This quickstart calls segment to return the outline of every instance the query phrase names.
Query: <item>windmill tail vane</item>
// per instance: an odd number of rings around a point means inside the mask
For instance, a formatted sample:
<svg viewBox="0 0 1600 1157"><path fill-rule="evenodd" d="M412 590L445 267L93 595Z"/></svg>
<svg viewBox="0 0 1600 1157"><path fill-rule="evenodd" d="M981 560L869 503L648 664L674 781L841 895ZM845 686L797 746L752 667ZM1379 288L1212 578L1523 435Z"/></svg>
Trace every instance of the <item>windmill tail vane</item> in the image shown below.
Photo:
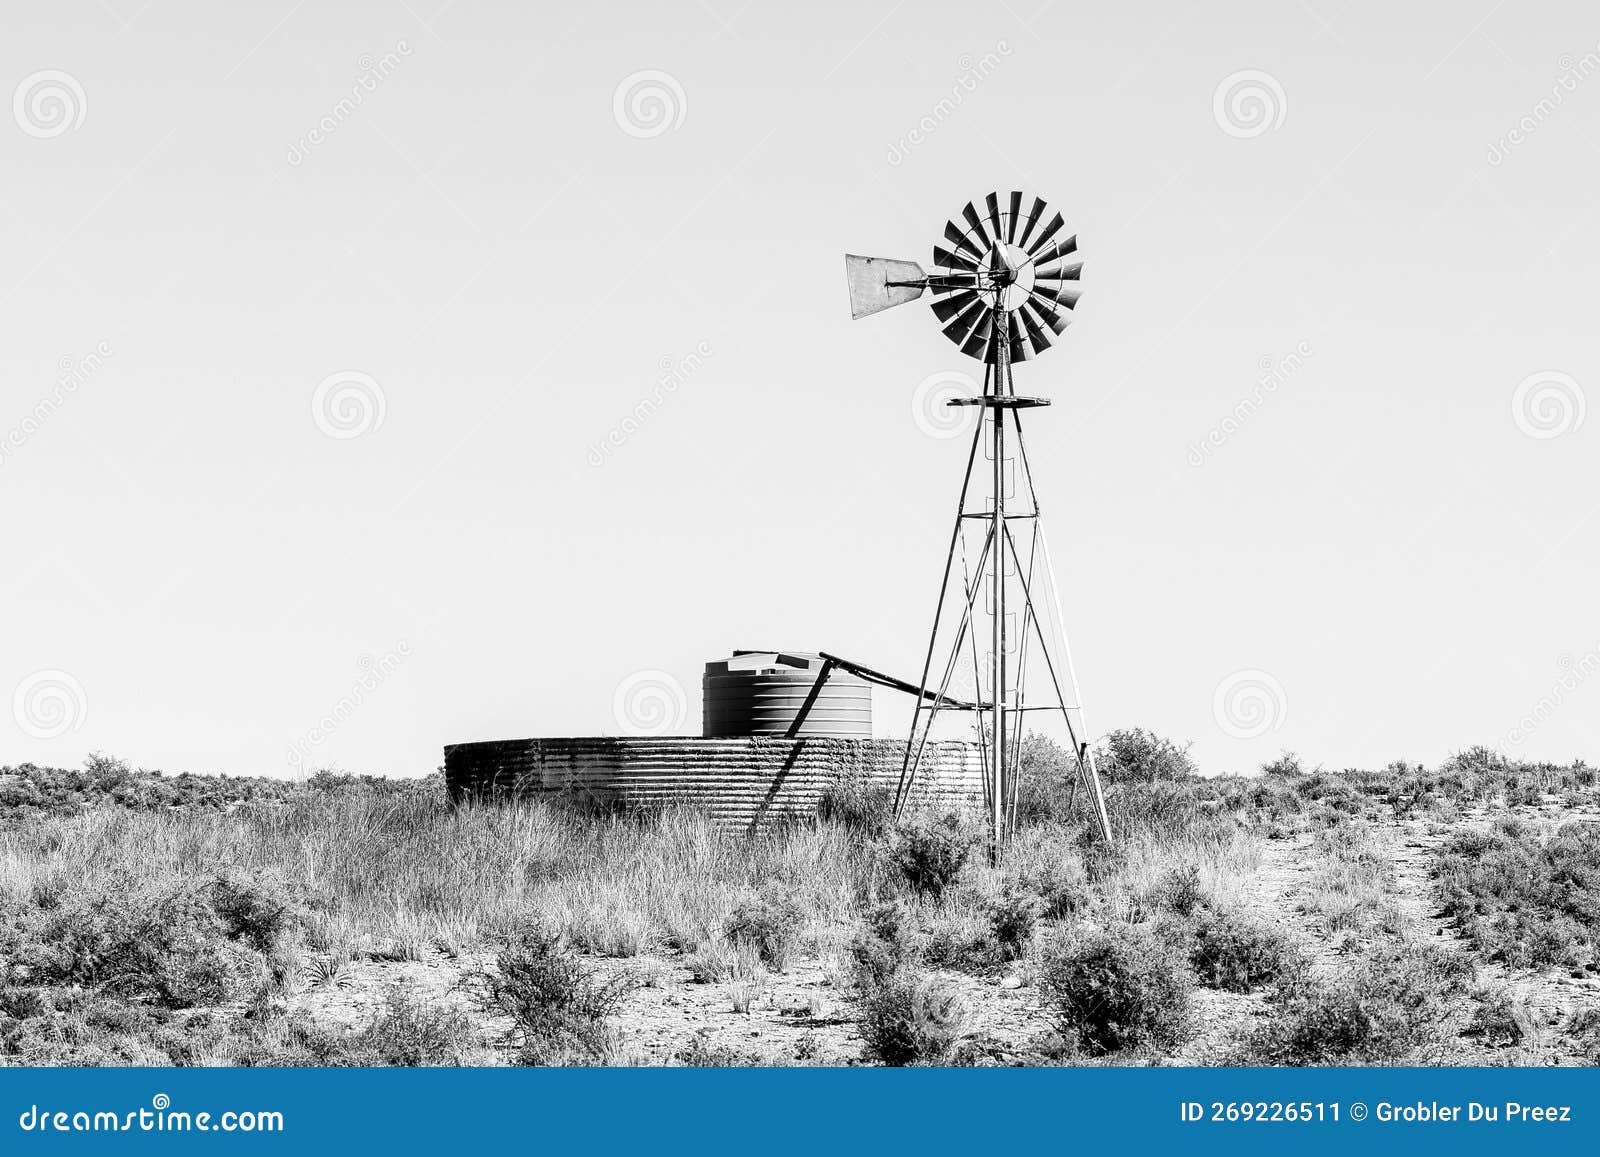
<svg viewBox="0 0 1600 1157"><path fill-rule="evenodd" d="M1094 825L1109 844L1112 832L1102 787L1087 733L1022 428L1022 411L1049 405L1049 399L1017 395L1012 367L1045 351L1065 332L1079 298L1082 262L1064 217L1036 196L1024 212L1024 194L992 192L946 223L929 272L915 261L845 255L852 318L859 319L931 295L931 308L948 340L985 365L982 395L949 399L947 405L979 407L983 419L975 425L895 800L896 816L908 806L935 722L942 711L969 715L980 741L991 859L1016 825L1025 730L1032 713L1063 719L1075 766L1074 801L1080 784ZM952 685L969 677L971 694L953 698Z"/></svg>

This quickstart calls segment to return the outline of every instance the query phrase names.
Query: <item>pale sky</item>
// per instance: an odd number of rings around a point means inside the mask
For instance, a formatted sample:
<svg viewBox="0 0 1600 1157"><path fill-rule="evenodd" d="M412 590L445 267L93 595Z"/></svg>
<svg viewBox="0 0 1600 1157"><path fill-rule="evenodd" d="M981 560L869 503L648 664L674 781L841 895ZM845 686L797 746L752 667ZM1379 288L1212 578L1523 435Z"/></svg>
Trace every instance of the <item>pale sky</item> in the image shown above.
<svg viewBox="0 0 1600 1157"><path fill-rule="evenodd" d="M834 651L904 676L918 672L966 446L926 432L913 407L930 376L973 371L921 303L851 323L841 254L929 260L946 220L991 189L1036 191L1069 215L1087 264L1074 328L1016 379L1056 403L1027 421L1091 732L1138 725L1187 741L1206 771L1250 771L1285 747L1331 768L1439 758L1478 742L1549 760L1600 759L1600 415L1593 272L1600 257L1600 18L1579 1L1126 3L680 2L538 6L491 0L214 4L183 0L13 2L0 57L12 117L0 121L0 508L9 534L0 583L0 761L76 765L95 748L163 769L287 774L288 753L353 772L425 774L456 740L626 732L614 701L660 672L683 688L681 732L698 732L700 666L736 647ZM905 700L882 697L879 731L904 730ZM1259 720L1222 703L1261 690Z"/></svg>

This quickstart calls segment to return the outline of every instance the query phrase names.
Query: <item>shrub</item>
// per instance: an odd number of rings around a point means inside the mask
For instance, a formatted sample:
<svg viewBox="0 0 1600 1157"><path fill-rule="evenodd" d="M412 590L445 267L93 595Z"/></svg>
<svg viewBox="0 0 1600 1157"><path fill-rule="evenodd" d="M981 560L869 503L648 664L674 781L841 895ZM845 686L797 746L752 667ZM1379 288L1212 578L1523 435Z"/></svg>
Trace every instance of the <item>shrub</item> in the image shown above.
<svg viewBox="0 0 1600 1157"><path fill-rule="evenodd" d="M849 950L858 986L866 990L881 984L905 963L908 953L902 937L902 910L893 902L880 905L867 913L863 926L850 941Z"/></svg>
<svg viewBox="0 0 1600 1157"><path fill-rule="evenodd" d="M505 1041L515 1049L518 1063L532 1065L593 1062L603 1058L612 1046L606 1021L634 985L630 977L623 975L604 981L580 961L555 932L535 921L524 921L509 931L506 947L497 955L496 970L471 973L464 981L485 1013L510 1018L512 1024Z"/></svg>
<svg viewBox="0 0 1600 1157"><path fill-rule="evenodd" d="M1262 765L1260 769L1262 775L1284 777L1297 777L1303 774L1301 761L1298 755L1288 751L1283 751L1278 757Z"/></svg>
<svg viewBox="0 0 1600 1157"><path fill-rule="evenodd" d="M372 1022L351 1037L349 1044L361 1064L415 1067L430 1066L457 1066L469 1062L479 1043L477 1034L470 1021L461 1011L425 1001L402 987L394 986L386 994L384 1008Z"/></svg>
<svg viewBox="0 0 1600 1157"><path fill-rule="evenodd" d="M1348 1063L1387 1064L1437 1062L1447 1036L1441 1029L1459 1003L1473 967L1463 957L1431 945L1402 945L1398 950L1372 959L1351 973L1329 980L1316 977L1306 968L1285 974L1272 998L1276 1013L1251 1039L1254 1059L1270 1064L1310 1065Z"/></svg>
<svg viewBox="0 0 1600 1157"><path fill-rule="evenodd" d="M1188 864L1170 869L1152 890L1147 899L1152 906L1172 912L1180 916L1188 917L1206 902L1207 895L1202 885L1198 865Z"/></svg>
<svg viewBox="0 0 1600 1157"><path fill-rule="evenodd" d="M1041 966L1040 985L1052 1005L1063 1037L1094 1056L1129 1048L1173 1048L1187 1038L1191 1030L1189 1010L1192 980L1184 963L1170 945L1163 943L1145 925L1125 925L1067 937L1049 949Z"/></svg>
<svg viewBox="0 0 1600 1157"><path fill-rule="evenodd" d="M1600 965L1600 832L1591 825L1567 824L1543 841L1534 830L1510 820L1488 833L1463 832L1440 849L1433 868L1443 911L1455 920L1480 953L1515 967L1539 967L1556 964L1574 967Z"/></svg>
<svg viewBox="0 0 1600 1157"><path fill-rule="evenodd" d="M1189 956L1191 966L1203 986L1235 992L1247 992L1278 980L1286 971L1299 966L1299 953L1281 930L1239 912L1208 910L1199 913L1192 926Z"/></svg>
<svg viewBox="0 0 1600 1157"><path fill-rule="evenodd" d="M737 905L726 919L723 931L728 941L735 946L745 945L755 950L766 965L781 972L784 968L799 938L804 915L795 900L776 889L769 888L762 896L746 900Z"/></svg>
<svg viewBox="0 0 1600 1157"><path fill-rule="evenodd" d="M963 825L956 816L948 816L938 820L919 818L897 826L892 834L888 855L888 860L914 892L937 899L957 878L978 841L978 836Z"/></svg>
<svg viewBox="0 0 1600 1157"><path fill-rule="evenodd" d="M1043 903L1030 892L1008 885L988 906L989 932L998 946L1001 960L1015 960L1025 954L1043 910Z"/></svg>
<svg viewBox="0 0 1600 1157"><path fill-rule="evenodd" d="M292 905L274 885L263 881L244 879L223 873L212 882L210 893L212 906L221 920L226 934L232 939L243 939L259 952L268 953L274 949L280 937L293 923L295 915Z"/></svg>
<svg viewBox="0 0 1600 1157"><path fill-rule="evenodd" d="M1075 843L1066 829L1042 825L1022 830L1006 849L1006 886L1030 893L1039 900L1041 919L1056 919L1072 915L1086 906L1090 893L1084 853Z"/></svg>
<svg viewBox="0 0 1600 1157"><path fill-rule="evenodd" d="M236 974L222 948L222 928L213 907L195 890L181 885L154 890L133 887L107 894L69 897L48 912L39 940L46 948L34 967L34 983L77 984L131 1000L149 1002L171 1009L218 1003L227 996Z"/></svg>
<svg viewBox="0 0 1600 1157"><path fill-rule="evenodd" d="M933 1065L949 1062L955 1045L967 1035L968 1010L958 991L947 981L908 968L894 971L863 995L861 1029L866 1059L888 1066Z"/></svg>
<svg viewBox="0 0 1600 1157"><path fill-rule="evenodd" d="M1165 738L1140 728L1115 730L1107 734L1102 741L1098 769L1105 779L1115 784L1187 780L1198 775L1198 769L1188 754L1188 744L1180 746Z"/></svg>
<svg viewBox="0 0 1600 1157"><path fill-rule="evenodd" d="M1536 1021L1528 1004L1503 983L1489 983L1475 987L1471 994L1475 1007L1466 1031L1491 1045L1518 1045L1536 1036Z"/></svg>

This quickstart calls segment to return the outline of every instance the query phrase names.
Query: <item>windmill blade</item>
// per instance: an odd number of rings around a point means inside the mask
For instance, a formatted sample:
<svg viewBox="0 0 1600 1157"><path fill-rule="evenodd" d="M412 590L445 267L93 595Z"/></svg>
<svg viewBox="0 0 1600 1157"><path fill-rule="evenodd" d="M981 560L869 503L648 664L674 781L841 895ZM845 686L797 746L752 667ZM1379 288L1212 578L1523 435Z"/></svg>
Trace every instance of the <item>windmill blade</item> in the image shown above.
<svg viewBox="0 0 1600 1157"><path fill-rule="evenodd" d="M1013 191L1010 195L1006 239L1008 244L1014 244L1019 220L1021 203L1023 194L1019 191Z"/></svg>
<svg viewBox="0 0 1600 1157"><path fill-rule="evenodd" d="M936 245L933 250L934 260L936 264L944 267L962 269L973 272L978 271L978 265L971 260Z"/></svg>
<svg viewBox="0 0 1600 1157"><path fill-rule="evenodd" d="M961 347L962 352L967 355L993 364L993 351L990 347L990 339L991 335L989 326L981 326L976 329Z"/></svg>
<svg viewBox="0 0 1600 1157"><path fill-rule="evenodd" d="M1073 235L1062 241L1055 242L1031 258L1036 266L1044 266L1057 259L1071 254L1077 251L1077 236Z"/></svg>
<svg viewBox="0 0 1600 1157"><path fill-rule="evenodd" d="M1036 225L1046 206L1044 200L1036 196L1028 215L1026 227L1023 231L1021 239L1018 243L1023 249L1027 250L1030 237Z"/></svg>
<svg viewBox="0 0 1600 1157"><path fill-rule="evenodd" d="M948 322L959 313L971 306L974 301L978 300L978 293L971 288L960 292L954 296L932 301L932 309L941 322Z"/></svg>
<svg viewBox="0 0 1600 1157"><path fill-rule="evenodd" d="M918 299L926 289L927 276L924 270L914 262L845 254L845 260L852 320Z"/></svg>
<svg viewBox="0 0 1600 1157"><path fill-rule="evenodd" d="M992 244L985 230L982 222L973 203L969 201L962 211L962 215L970 227L969 231L977 238L981 249L988 250Z"/></svg>
<svg viewBox="0 0 1600 1157"><path fill-rule="evenodd" d="M1060 280L1075 281L1080 279L1083 266L1083 262L1079 261L1050 270L1035 270L1035 282L1041 280Z"/></svg>
<svg viewBox="0 0 1600 1157"><path fill-rule="evenodd" d="M994 240L998 244L1004 235L1003 225L1000 212L997 192L991 192L986 195L985 201L988 212L988 218L992 228Z"/></svg>
<svg viewBox="0 0 1600 1157"><path fill-rule="evenodd" d="M1036 283L1031 292L1046 302L1056 303L1069 310L1076 305L1082 291L1079 285L1069 282L1062 282L1058 284L1045 285Z"/></svg>
<svg viewBox="0 0 1600 1157"><path fill-rule="evenodd" d="M1036 314L1058 336L1065 332L1070 323L1070 318L1059 313L1043 300L1036 298L1029 298L1025 304L1025 309Z"/></svg>
<svg viewBox="0 0 1600 1157"><path fill-rule="evenodd" d="M981 249L974 243L967 233L963 232L953 221L947 221L944 233L945 238L959 250L965 251L975 258L981 258L983 254Z"/></svg>
<svg viewBox="0 0 1600 1157"><path fill-rule="evenodd" d="M1024 362L1032 356L1019 325L1015 312L1007 316L1007 333L1009 349L1009 357L1012 362Z"/></svg>
<svg viewBox="0 0 1600 1157"><path fill-rule="evenodd" d="M1033 313L1026 307L1034 304L1031 300L1024 303L1024 307L1018 311L1031 346L1036 354L1051 347L1052 343L1050 337L1034 318Z"/></svg>
<svg viewBox="0 0 1600 1157"><path fill-rule="evenodd" d="M1050 221L1034 240L1032 246L1027 250L1030 257L1040 250L1065 224L1064 217L1059 212L1054 215Z"/></svg>
<svg viewBox="0 0 1600 1157"><path fill-rule="evenodd" d="M958 344L978 327L977 331L982 333L982 327L988 325L991 314L988 305L979 298L944 328L945 335Z"/></svg>

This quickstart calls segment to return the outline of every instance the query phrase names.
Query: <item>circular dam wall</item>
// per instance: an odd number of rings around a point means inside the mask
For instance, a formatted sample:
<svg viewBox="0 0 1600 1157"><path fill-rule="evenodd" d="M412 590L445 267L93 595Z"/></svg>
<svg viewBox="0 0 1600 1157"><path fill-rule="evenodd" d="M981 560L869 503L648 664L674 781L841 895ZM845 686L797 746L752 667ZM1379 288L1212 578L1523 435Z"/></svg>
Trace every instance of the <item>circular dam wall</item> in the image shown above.
<svg viewBox="0 0 1600 1157"><path fill-rule="evenodd" d="M753 826L767 821L813 815L825 788L842 778L857 778L892 791L898 781L905 750L904 741L892 740L744 736L723 738L680 737L628 738L596 737L520 739L456 744L445 748L445 779L451 798L457 802L528 797L564 797L601 807L644 808L685 805L703 809L729 826ZM927 744L911 803L958 811L977 810L983 805L982 753L975 742L944 741Z"/></svg>

